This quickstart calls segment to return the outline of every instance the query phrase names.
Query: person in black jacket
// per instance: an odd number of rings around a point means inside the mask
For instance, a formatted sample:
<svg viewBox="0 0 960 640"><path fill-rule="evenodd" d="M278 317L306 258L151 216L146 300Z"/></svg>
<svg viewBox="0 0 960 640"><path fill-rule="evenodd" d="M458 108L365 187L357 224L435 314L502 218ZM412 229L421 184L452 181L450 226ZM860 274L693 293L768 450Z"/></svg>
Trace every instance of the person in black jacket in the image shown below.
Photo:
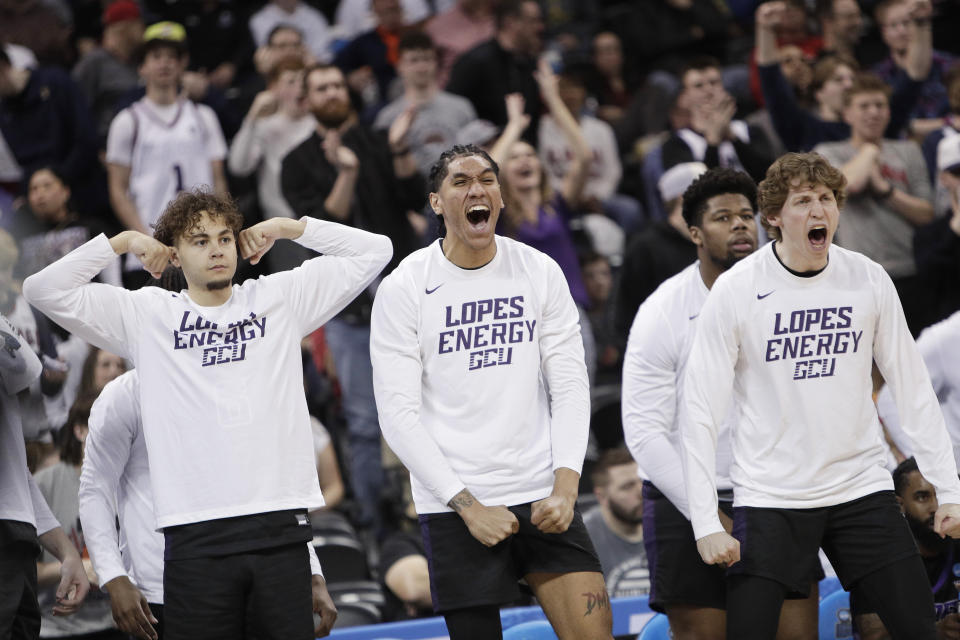
<svg viewBox="0 0 960 640"><path fill-rule="evenodd" d="M426 186L411 152L407 136L416 111L412 107L395 120L386 137L360 123L351 105L343 72L335 66L321 64L311 68L305 75L306 100L318 123L314 134L290 152L283 160L281 171L281 191L295 213L343 223L390 237L394 244L393 257L383 275L388 273L408 254L418 246L411 221L416 219L426 202ZM371 294L364 292L324 327L339 378L350 446L348 466L353 493L360 507L357 524L362 528L379 528L378 502L383 478L380 455L380 432L373 392L372 373L369 352Z"/></svg>
<svg viewBox="0 0 960 640"><path fill-rule="evenodd" d="M539 4L534 0L503 0L496 9L496 34L493 38L464 53L453 66L446 90L465 97L473 104L478 118L487 120L500 127L506 126L508 120L504 98L511 93L522 93L532 120L523 137L534 144L542 105L539 89L533 74L542 48L543 19Z"/></svg>

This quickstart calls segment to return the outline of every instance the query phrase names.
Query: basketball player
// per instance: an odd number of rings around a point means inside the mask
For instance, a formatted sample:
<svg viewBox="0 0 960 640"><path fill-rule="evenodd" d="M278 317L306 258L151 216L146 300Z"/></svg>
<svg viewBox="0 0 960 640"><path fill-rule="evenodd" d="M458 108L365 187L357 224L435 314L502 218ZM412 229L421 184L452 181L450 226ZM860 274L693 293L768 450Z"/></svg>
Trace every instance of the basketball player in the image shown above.
<svg viewBox="0 0 960 640"><path fill-rule="evenodd" d="M89 432L85 441L79 493L79 513L87 546L101 587L109 593L115 623L120 630L148 640L163 639L163 535L154 530L154 506L149 476L149 464L140 415L138 370L131 370L108 383L92 405L88 424ZM314 595L314 611L319 614L320 590L325 589L322 571L312 544L308 543ZM321 638L330 630L327 620L314 632Z"/></svg>
<svg viewBox="0 0 960 640"><path fill-rule="evenodd" d="M329 222L274 218L240 232L242 217L231 201L203 192L183 192L167 207L152 237L128 230L109 239L100 235L24 282L24 295L34 306L83 339L132 359L139 370L143 429L148 449L156 522L165 535L164 595L166 638L314 638L308 558L303 543L313 539L306 511L323 505L313 458L312 435L303 391L300 340L340 310L379 273L393 252L388 238ZM89 281L115 254L134 253L155 277L171 262L182 268L188 287L177 294L151 286L134 292ZM231 286L239 253L255 263L282 237L327 255L309 260L300 268ZM323 616L336 616L327 596Z"/></svg>
<svg viewBox="0 0 960 640"><path fill-rule="evenodd" d="M589 425L589 394L577 310L559 265L537 250L493 233L503 205L496 163L475 146L456 146L441 155L431 173L430 205L442 221L443 238L407 257L379 287L372 317L371 353L377 404L384 437L411 473L412 490L427 553L435 610L444 615L452 640L501 638L499 606L519 597L517 580L525 578L561 639L593 640L611 638L611 614L600 565L575 504Z"/></svg>
<svg viewBox="0 0 960 640"><path fill-rule="evenodd" d="M644 475L644 538L651 569L651 607L668 615L673 636L678 640L724 638L726 585L723 569L703 563L696 548L683 479L677 422L678 407L682 402L680 387L699 312L716 277L757 249L756 186L747 174L727 168L714 168L697 178L683 194L682 213L698 252L698 261L663 283L639 308L632 327L625 354L622 399L624 433L628 444ZM817 632L817 594L805 599L786 601L779 638L815 637ZM729 476L729 426L725 420L718 431L717 474L721 520L730 532L733 491Z"/></svg>
<svg viewBox="0 0 960 640"><path fill-rule="evenodd" d="M773 638L786 593L805 590L818 546L824 549L846 590L854 589L875 605L892 638L931 640L935 637L933 602L917 549L895 499L872 395L871 367L874 360L894 393L905 432L912 438L920 467L942 498L934 529L941 535L960 536L960 483L940 410L923 362L908 330L894 286L882 267L861 255L832 245L845 195L843 174L818 155L789 153L774 162L758 189L762 222L775 240L718 277L700 313L685 376L681 425L687 493L697 547L706 563L732 565L728 571L727 638ZM733 458L730 471L735 497L733 536L725 532L717 514L715 437L732 399L737 412L731 432Z"/></svg>

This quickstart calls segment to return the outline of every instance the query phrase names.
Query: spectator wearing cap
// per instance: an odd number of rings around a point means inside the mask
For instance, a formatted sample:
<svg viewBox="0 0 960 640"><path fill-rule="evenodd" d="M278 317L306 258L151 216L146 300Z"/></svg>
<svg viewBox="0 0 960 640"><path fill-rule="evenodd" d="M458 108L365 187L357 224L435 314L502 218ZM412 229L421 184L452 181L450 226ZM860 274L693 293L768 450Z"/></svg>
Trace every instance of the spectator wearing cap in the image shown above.
<svg viewBox="0 0 960 640"><path fill-rule="evenodd" d="M83 56L72 71L73 78L86 95L95 122L100 148L104 148L110 123L118 110L118 104L123 97L137 86L139 79L135 62L135 55L142 42L144 27L138 5L131 0L116 0L105 9L102 16L103 32L101 44Z"/></svg>
<svg viewBox="0 0 960 640"><path fill-rule="evenodd" d="M223 165L227 149L217 118L212 109L180 96L180 82L187 60L184 28L176 22L162 22L147 27L139 57L139 74L145 85L145 96L120 112L111 123L107 141L107 154L110 199L118 219L125 228L152 235L151 227L171 200L181 191L204 185L224 196L227 188ZM146 280L140 265L129 262L130 271L125 275L128 286L143 284L135 279Z"/></svg>
<svg viewBox="0 0 960 640"><path fill-rule="evenodd" d="M707 166L699 162L680 163L666 171L658 180L658 188L664 207L668 212L666 219L653 222L642 232L632 238L626 248L618 286L615 320L616 330L624 346L632 323L640 305L663 281L679 272L697 259L697 251L682 215L682 194L693 181L707 170Z"/></svg>
<svg viewBox="0 0 960 640"><path fill-rule="evenodd" d="M437 46L439 58L438 82L441 87L445 87L455 61L462 55L474 47L494 36L493 0L458 0L446 10L439 12L426 24L425 29Z"/></svg>
<svg viewBox="0 0 960 640"><path fill-rule="evenodd" d="M15 68L4 50L0 47L0 131L15 164L4 177L8 182L1 185L12 197L26 193L26 181L35 170L43 166L51 166L68 182L80 207L89 212L98 212L106 205L102 175L98 172L96 134L86 102L81 91L66 72L57 67Z"/></svg>
<svg viewBox="0 0 960 640"><path fill-rule="evenodd" d="M456 143L457 135L464 127L476 119L474 108L466 98L441 90L437 82L438 66L438 53L431 36L419 31L411 31L401 38L398 47L397 71L403 86L403 95L390 103L379 112L374 124L375 129L388 130L394 121L409 110L414 113L408 137L412 153L423 176L429 175L432 166L440 155Z"/></svg>
<svg viewBox="0 0 960 640"><path fill-rule="evenodd" d="M249 25L256 47L262 47L267 44L268 38L276 26L283 24L294 26L300 31L308 49L318 61L329 62L332 58L332 39L330 26L323 14L306 3L299 0L272 0L250 18Z"/></svg>

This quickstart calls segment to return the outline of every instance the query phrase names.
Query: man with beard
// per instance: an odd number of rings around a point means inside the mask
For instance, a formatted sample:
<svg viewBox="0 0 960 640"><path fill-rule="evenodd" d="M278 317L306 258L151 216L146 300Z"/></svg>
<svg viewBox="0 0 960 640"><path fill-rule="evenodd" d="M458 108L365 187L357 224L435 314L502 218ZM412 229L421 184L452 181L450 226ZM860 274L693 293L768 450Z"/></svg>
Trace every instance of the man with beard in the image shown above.
<svg viewBox="0 0 960 640"><path fill-rule="evenodd" d="M643 541L642 518L643 507L642 494L642 482L638 475L638 468L629 451L624 448L610 449L602 455L592 473L594 492L599 504L583 516L584 523L599 557L608 591L611 597L621 597L645 595L649 592L650 586L648 563Z"/></svg>
<svg viewBox="0 0 960 640"><path fill-rule="evenodd" d="M715 638L724 625L727 593L723 569L704 564L698 556L682 472L678 415L682 400L681 383L700 310L718 276L755 250L757 245L756 221L757 187L746 173L720 168L709 170L691 183L682 196L682 214L697 249L698 261L666 281L640 306L631 329L624 362L622 404L624 432L627 444L642 471L644 508L643 536L651 566L650 607L667 614L673 634L679 638ZM716 474L720 509L718 514L726 530L730 531L733 494L730 472L729 424L724 421L719 432ZM787 600L781 637L794 633L815 633L817 618L816 593L811 598Z"/></svg>
<svg viewBox="0 0 960 640"><path fill-rule="evenodd" d="M895 492L905 519L916 541L930 583L936 610L938 640L960 640L960 615L958 615L960 575L960 541L942 537L934 531L935 512L939 506L935 489L920 473L915 458L911 457L902 462L893 472ZM850 602L855 627L861 640L881 640L890 637L875 608L871 603L854 592Z"/></svg>
<svg viewBox="0 0 960 640"><path fill-rule="evenodd" d="M425 203L426 189L410 147L408 135L415 112L411 107L393 122L386 137L360 123L350 103L345 78L341 70L333 65L317 65L308 70L304 79L307 104L317 121L316 131L284 158L281 170L281 191L295 213L338 222L388 236L394 243L393 259L388 266L386 273L415 248L415 236L408 216L416 216ZM380 450L380 432L374 396L369 350L372 295L364 292L327 324L325 329L341 387L348 432L351 488L360 507L359 524L362 529L377 529L379 525L378 507L382 477Z"/></svg>

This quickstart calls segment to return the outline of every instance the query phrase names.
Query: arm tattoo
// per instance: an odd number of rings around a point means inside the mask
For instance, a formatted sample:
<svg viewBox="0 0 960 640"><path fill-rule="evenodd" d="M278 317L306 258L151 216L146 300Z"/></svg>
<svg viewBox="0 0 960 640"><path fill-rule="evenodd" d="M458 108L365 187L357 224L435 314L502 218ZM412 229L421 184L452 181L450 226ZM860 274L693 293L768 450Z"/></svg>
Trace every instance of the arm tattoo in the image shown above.
<svg viewBox="0 0 960 640"><path fill-rule="evenodd" d="M457 494L446 504L456 512L459 513L464 509L471 506L475 503L475 500L468 489L464 489Z"/></svg>

